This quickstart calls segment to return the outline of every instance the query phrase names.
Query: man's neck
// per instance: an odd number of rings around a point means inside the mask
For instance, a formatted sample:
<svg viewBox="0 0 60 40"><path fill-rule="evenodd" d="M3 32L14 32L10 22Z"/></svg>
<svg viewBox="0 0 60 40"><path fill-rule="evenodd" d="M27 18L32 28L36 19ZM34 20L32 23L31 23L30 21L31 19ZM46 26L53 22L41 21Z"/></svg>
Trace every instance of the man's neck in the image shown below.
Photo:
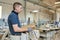
<svg viewBox="0 0 60 40"><path fill-rule="evenodd" d="M14 11L18 13L17 10L14 10Z"/></svg>

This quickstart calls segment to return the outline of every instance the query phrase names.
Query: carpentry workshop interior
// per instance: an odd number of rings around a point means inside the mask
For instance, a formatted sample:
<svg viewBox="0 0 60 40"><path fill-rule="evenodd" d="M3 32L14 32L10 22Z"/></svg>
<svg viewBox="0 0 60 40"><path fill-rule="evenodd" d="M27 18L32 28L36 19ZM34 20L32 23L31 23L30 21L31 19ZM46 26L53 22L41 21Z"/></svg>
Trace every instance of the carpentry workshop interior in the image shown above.
<svg viewBox="0 0 60 40"><path fill-rule="evenodd" d="M60 15L59 17L60 13L60 0L0 0L0 40L60 40ZM19 9L20 11L21 12L18 11ZM21 10L22 8L22 12ZM18 14L19 12L19 16Z"/></svg>

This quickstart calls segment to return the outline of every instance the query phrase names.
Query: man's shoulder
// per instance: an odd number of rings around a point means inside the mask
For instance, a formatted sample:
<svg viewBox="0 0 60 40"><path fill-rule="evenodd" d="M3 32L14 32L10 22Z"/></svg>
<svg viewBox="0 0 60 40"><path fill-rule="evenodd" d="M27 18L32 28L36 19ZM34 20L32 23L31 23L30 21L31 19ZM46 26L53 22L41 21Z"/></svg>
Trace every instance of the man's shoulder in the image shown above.
<svg viewBox="0 0 60 40"><path fill-rule="evenodd" d="M12 17L17 15L14 14L16 13L11 12L9 16L13 16Z"/></svg>

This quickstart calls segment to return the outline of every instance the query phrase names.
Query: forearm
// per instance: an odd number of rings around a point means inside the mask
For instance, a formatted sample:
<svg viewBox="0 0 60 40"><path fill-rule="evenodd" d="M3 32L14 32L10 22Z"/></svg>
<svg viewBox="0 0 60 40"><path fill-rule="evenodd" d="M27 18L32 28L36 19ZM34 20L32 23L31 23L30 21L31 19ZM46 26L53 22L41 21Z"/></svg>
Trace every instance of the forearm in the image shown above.
<svg viewBox="0 0 60 40"><path fill-rule="evenodd" d="M28 31L28 32L32 31L32 27L26 26L21 27L21 28L15 25L14 27L13 27L15 32L24 32Z"/></svg>
<svg viewBox="0 0 60 40"><path fill-rule="evenodd" d="M19 28L15 29L15 32L23 32L28 31L28 28L26 27L22 27L24 28Z"/></svg>
<svg viewBox="0 0 60 40"><path fill-rule="evenodd" d="M24 32L28 31L28 28L26 27L21 28L19 30L20 32Z"/></svg>

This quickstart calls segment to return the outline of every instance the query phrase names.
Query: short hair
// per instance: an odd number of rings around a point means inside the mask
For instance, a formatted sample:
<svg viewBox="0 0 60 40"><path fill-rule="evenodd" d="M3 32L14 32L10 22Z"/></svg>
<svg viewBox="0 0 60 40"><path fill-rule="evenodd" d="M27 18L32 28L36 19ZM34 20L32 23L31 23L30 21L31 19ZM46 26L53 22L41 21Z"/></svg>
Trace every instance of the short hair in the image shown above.
<svg viewBox="0 0 60 40"><path fill-rule="evenodd" d="M22 4L18 2L15 2L13 5L13 10L15 10L15 8L17 5L21 5L22 7Z"/></svg>

